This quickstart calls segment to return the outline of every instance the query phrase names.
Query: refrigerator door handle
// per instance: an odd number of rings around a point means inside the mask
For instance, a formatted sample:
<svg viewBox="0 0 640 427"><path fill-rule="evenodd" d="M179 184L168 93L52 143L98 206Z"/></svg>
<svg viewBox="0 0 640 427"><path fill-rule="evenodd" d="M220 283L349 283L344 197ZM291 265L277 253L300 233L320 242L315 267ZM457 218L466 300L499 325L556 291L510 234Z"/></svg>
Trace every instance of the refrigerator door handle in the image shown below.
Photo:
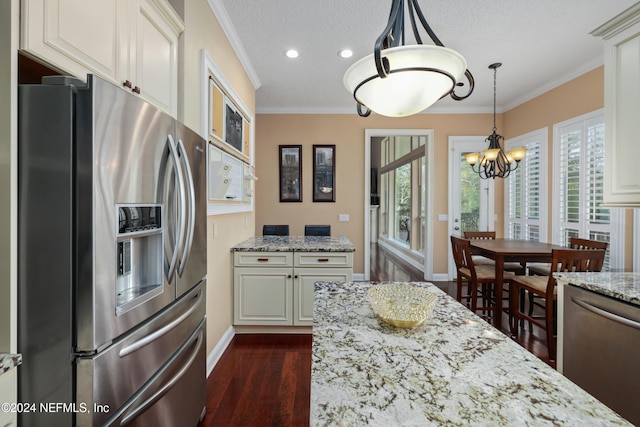
<svg viewBox="0 0 640 427"><path fill-rule="evenodd" d="M153 384L155 380L169 368L183 351L193 342L197 342L196 346L185 363L173 377L163 385L148 398L138 405L132 408L125 408L130 411L124 416L120 422L121 426L127 425L151 406L157 402L161 398L187 373L197 356L202 346L204 339L202 330L201 330L185 342L181 350L173 356L166 366L154 375L148 383L137 394L139 396L146 392Z"/></svg>
<svg viewBox="0 0 640 427"><path fill-rule="evenodd" d="M203 292L199 292L194 298L196 301L191 301L191 306L187 311L177 318L161 328L146 336L123 348L119 352L119 357L124 357L134 352L158 339L175 328L192 314L199 307Z"/></svg>
<svg viewBox="0 0 640 427"><path fill-rule="evenodd" d="M185 246L182 257L178 266L178 275L182 276L188 258L190 254L192 245L195 225L195 192L193 178L185 147L182 139L178 139L178 150L181 156L179 156L183 163L183 169L186 175L187 187L189 197L188 216Z"/></svg>
<svg viewBox="0 0 640 427"><path fill-rule="evenodd" d="M169 148L169 152L175 165L178 182L178 194L179 198L178 219L179 225L177 229L176 243L174 249L172 258L167 274L167 279L169 283L173 281L173 276L176 271L178 260L178 253L180 245L183 239L183 233L185 226L185 205L184 180L177 148L172 135L169 134L167 138L167 143Z"/></svg>

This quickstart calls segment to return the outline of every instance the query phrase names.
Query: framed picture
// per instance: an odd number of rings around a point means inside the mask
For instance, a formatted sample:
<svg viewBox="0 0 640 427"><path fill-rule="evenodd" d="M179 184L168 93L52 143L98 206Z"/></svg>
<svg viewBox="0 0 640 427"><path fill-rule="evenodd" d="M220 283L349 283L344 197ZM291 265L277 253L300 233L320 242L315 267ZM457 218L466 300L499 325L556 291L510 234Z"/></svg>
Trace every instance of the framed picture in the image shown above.
<svg viewBox="0 0 640 427"><path fill-rule="evenodd" d="M313 145L313 202L335 202L335 166L336 162L335 151L335 145Z"/></svg>
<svg viewBox="0 0 640 427"><path fill-rule="evenodd" d="M301 157L302 145L279 145L279 186L280 202L302 202L302 168Z"/></svg>

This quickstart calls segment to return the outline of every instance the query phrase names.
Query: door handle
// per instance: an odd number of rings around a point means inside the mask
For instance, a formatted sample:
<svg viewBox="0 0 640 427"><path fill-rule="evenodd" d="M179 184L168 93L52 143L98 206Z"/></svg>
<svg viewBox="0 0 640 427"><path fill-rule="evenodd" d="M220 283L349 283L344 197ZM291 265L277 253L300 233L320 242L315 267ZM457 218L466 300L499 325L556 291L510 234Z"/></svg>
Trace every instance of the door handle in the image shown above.
<svg viewBox="0 0 640 427"><path fill-rule="evenodd" d="M138 350L165 335L169 332L174 329L190 316L192 315L195 310L199 307L203 292L199 292L195 297L199 301L191 302L192 306L187 311L177 318L161 328L127 346L121 349L118 355L122 358Z"/></svg>
<svg viewBox="0 0 640 427"><path fill-rule="evenodd" d="M636 321L632 320L620 315L609 311L599 307L593 304L576 297L571 297L571 301L583 308L597 315L599 315L615 322L620 323L625 325L636 329L640 329L640 323Z"/></svg>
<svg viewBox="0 0 640 427"><path fill-rule="evenodd" d="M121 420L120 425L124 426L128 424L154 404L174 386L178 383L191 367L200 351L204 340L203 331L201 330L186 342L178 354L174 355L167 366L160 372L155 375L159 375L169 368L187 347L195 342L195 347L184 364L174 376L147 399L135 407L130 409L128 413ZM141 392L145 392L154 383L149 383ZM129 410L129 407L124 408Z"/></svg>
<svg viewBox="0 0 640 427"><path fill-rule="evenodd" d="M184 182L183 174L181 170L180 161L175 143L171 134L168 134L167 141L170 155L173 160L176 170L176 175L178 182L178 193L180 200L178 208L178 223L176 241L173 254L172 259L169 265L169 269L167 273L167 280L169 283L173 281L173 276L176 270L178 261L178 251L183 238L183 233L185 226L184 221L185 223L185 205Z"/></svg>
<svg viewBox="0 0 640 427"><path fill-rule="evenodd" d="M195 211L196 207L195 196L195 192L193 178L186 152L182 139L178 139L178 144L177 146L179 157L183 163L183 169L186 175L186 184L188 196L188 215L186 235L185 245L180 263L178 265L178 275L182 277L186 264L186 262L190 254L192 246L195 224Z"/></svg>

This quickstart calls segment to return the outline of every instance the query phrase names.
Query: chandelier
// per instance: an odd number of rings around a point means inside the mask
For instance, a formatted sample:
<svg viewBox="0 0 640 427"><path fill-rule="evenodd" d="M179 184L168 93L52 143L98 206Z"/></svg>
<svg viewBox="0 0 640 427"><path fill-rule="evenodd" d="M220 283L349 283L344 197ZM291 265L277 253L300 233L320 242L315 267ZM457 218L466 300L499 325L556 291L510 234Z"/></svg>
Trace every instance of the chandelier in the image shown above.
<svg viewBox="0 0 640 427"><path fill-rule="evenodd" d="M480 178L484 179L493 178L505 178L518 167L520 161L525 157L527 148L515 148L505 154L500 145L500 140L504 138L497 133L496 120L496 79L497 69L503 64L499 63L490 64L488 68L494 70L493 112L493 133L484 140L489 142L489 148L481 153L470 153L465 155L467 163L472 167L473 171L479 174Z"/></svg>
<svg viewBox="0 0 640 427"><path fill-rule="evenodd" d="M440 99L449 95L455 100L464 100L474 91L474 79L468 69L465 58L454 50L445 47L428 24L416 0L406 0L411 25L417 45L405 45L404 21L405 17L405 0L393 0L387 26L375 42L374 53L354 63L345 73L343 82L347 90L352 93L357 103L357 111L360 116L367 117L373 111L379 114L392 117L401 117L415 114L427 108ZM423 45L416 21L416 15L424 29L435 45ZM470 85L467 93L462 96L455 93L456 87L465 85L460 81L465 75Z"/></svg>

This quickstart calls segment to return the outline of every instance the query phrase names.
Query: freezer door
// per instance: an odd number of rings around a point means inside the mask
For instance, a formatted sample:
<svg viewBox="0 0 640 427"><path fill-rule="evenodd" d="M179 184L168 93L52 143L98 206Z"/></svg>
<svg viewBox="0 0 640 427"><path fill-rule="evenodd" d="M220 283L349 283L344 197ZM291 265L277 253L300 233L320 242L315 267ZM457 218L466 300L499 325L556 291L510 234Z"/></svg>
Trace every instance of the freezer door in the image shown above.
<svg viewBox="0 0 640 427"><path fill-rule="evenodd" d="M141 427L166 425L171 426L196 426L205 406L206 395L205 296L205 284L202 283L149 323L131 333L99 355L91 358L80 358L77 362L77 387L76 406L87 411L79 411L76 416L77 425L83 426L122 425Z"/></svg>
<svg viewBox="0 0 640 427"><path fill-rule="evenodd" d="M176 145L182 170L184 174L184 184L183 191L185 195L184 227L180 244L180 255L176 270L177 275L176 292L178 297L190 289L204 278L206 274L206 259L207 255L206 228L206 141L193 131L179 122L176 122Z"/></svg>

